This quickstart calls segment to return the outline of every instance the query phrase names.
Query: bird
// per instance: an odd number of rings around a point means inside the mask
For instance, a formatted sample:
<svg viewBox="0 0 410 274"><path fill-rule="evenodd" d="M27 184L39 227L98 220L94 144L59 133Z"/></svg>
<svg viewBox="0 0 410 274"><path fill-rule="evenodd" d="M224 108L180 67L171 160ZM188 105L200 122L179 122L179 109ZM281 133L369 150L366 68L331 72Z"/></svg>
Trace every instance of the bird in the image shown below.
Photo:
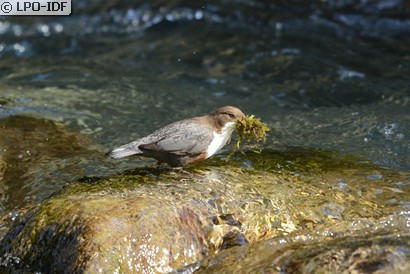
<svg viewBox="0 0 410 274"><path fill-rule="evenodd" d="M108 152L109 156L114 159L122 158L134 155L153 158L157 160L159 164L165 163L172 167L182 167L200 162L212 156L225 146L229 140L237 122L246 115L238 108L231 106L224 106L207 115L178 121L165 126L144 137L118 147Z"/></svg>

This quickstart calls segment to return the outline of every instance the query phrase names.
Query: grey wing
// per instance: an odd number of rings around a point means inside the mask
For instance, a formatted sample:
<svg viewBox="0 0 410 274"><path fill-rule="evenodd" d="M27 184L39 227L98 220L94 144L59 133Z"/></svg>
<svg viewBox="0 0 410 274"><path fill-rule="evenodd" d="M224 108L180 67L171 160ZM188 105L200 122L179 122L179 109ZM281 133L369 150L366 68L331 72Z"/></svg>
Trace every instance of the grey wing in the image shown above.
<svg viewBox="0 0 410 274"><path fill-rule="evenodd" d="M152 143L156 146L150 146L156 150L164 151L181 155L190 154L194 155L202 152L207 149L213 137L213 132L212 128L208 127L203 127L189 123L184 124L180 124L177 128L174 128L174 131L166 137Z"/></svg>

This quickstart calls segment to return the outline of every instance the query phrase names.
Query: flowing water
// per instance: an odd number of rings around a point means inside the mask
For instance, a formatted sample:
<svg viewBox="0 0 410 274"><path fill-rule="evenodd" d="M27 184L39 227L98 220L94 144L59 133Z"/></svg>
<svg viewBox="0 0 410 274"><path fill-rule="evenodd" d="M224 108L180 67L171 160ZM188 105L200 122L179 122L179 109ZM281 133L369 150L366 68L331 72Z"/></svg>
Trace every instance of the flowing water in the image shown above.
<svg viewBox="0 0 410 274"><path fill-rule="evenodd" d="M118 1L77 1L76 12L67 17L0 18L0 117L3 129L0 156L0 215L4 220L13 219L25 207L34 205L69 183L85 176L105 176L126 170L153 164L148 159L132 159L128 161L110 161L103 154L112 148L149 133L161 126L179 119L206 114L220 106L233 105L260 118L272 128L266 146L279 151L290 146L322 149L353 155L384 168L406 173L410 171L410 33L409 8L404 1L361 1L359 5L344 1L313 1L310 5L294 1L243 1L225 0L199 4L186 1L153 1L132 5ZM46 136L15 138L24 128L36 132L47 132ZM58 144L52 152L44 150L51 137ZM410 184L408 178L399 185L407 192ZM77 153L68 149L73 142L78 145ZM48 125L48 121L55 121L55 127ZM31 119L43 121L31 124ZM15 129L5 133L6 128Z"/></svg>

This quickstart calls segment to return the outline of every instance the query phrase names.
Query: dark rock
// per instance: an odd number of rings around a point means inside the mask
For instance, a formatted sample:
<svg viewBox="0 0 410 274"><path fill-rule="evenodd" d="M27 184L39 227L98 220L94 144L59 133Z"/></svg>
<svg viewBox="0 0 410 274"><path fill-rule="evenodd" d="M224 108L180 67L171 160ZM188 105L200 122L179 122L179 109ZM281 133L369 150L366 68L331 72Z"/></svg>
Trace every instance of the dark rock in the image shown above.
<svg viewBox="0 0 410 274"><path fill-rule="evenodd" d="M98 146L94 144L90 138L78 132L73 131L56 122L30 116L18 115L0 120L0 218L5 214L14 210L26 211L25 207L31 207L33 202L40 201L55 191L61 189L68 181L55 180L56 174L73 180L82 174L81 162L90 157L98 157Z"/></svg>

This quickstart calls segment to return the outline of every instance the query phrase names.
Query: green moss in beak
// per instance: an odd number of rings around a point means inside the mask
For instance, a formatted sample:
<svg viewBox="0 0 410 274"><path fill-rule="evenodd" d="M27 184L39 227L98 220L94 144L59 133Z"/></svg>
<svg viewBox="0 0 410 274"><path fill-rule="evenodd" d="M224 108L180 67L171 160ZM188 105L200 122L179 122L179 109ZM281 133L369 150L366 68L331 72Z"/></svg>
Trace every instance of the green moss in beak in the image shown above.
<svg viewBox="0 0 410 274"><path fill-rule="evenodd" d="M260 152L261 148L260 147L261 143L266 142L267 133L270 129L266 123L261 122L259 118L255 118L253 114L249 116L245 116L240 120L236 123L236 128L238 135L238 139L236 144L230 154L228 155L227 160L228 161L235 151L239 149L244 139L247 143L251 143L251 147L253 151Z"/></svg>

